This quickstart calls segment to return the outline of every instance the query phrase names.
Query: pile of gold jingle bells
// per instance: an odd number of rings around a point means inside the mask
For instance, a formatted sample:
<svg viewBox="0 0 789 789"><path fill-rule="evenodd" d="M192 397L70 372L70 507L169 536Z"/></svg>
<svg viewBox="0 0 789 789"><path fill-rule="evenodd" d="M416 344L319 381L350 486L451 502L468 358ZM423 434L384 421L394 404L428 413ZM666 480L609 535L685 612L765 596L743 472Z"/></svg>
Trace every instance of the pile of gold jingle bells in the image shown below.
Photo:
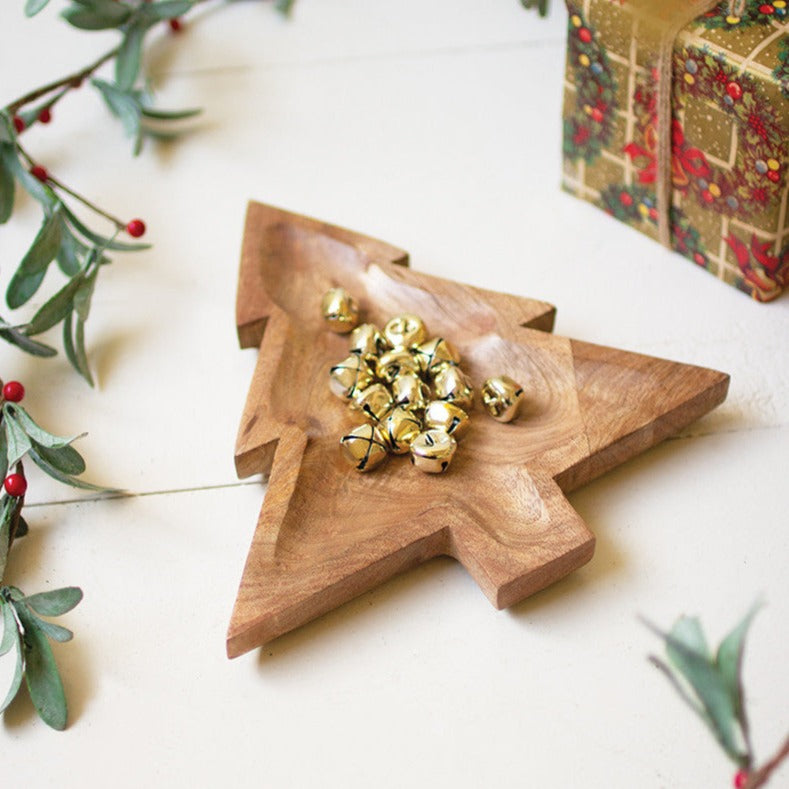
<svg viewBox="0 0 789 789"><path fill-rule="evenodd" d="M460 367L460 356L444 338L429 339L424 322L416 315L405 313L392 318L382 330L369 323L359 325L359 308L354 298L343 288L332 288L324 294L321 307L325 325L337 333L350 333L349 357L330 368L329 386L333 394L345 401L366 421L342 436L340 443L344 455L358 471L367 472L377 467L391 454L410 454L411 462L418 470L428 473L443 473L449 466L460 438L467 432L469 425L468 411L473 407L474 393L470 380ZM481 389L482 402L489 415L500 422L509 422L517 416L524 396L522 387L506 375L486 379Z"/></svg>

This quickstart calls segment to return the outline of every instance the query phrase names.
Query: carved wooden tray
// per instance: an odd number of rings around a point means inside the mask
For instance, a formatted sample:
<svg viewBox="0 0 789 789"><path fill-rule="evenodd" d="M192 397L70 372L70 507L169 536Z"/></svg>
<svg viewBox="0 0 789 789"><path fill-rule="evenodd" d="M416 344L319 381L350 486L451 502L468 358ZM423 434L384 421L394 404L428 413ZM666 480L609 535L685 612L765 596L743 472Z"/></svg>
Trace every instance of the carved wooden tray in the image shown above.
<svg viewBox="0 0 789 789"><path fill-rule="evenodd" d="M408 270L406 252L369 237L253 202L246 218L237 306L237 325L242 347L261 346L237 440L236 465L240 478L262 472L270 481L243 574L227 636L227 654L233 658L304 623L405 570L438 555L451 555L465 566L497 609L510 606L588 562L593 553L595 537L563 495L661 441L725 400L729 378L726 374L551 335L555 308L539 301L486 291ZM330 287L340 285L359 300L364 320L380 324L401 311L421 314L431 334L446 337L461 351L464 368L477 384L491 375L506 374L524 385L528 406L514 423L500 424L477 409L472 414L472 425L446 475L424 475L397 457L370 474L359 474L341 458L338 441L354 420L327 387L328 367L347 355L347 337L326 331L320 316L320 297Z"/></svg>

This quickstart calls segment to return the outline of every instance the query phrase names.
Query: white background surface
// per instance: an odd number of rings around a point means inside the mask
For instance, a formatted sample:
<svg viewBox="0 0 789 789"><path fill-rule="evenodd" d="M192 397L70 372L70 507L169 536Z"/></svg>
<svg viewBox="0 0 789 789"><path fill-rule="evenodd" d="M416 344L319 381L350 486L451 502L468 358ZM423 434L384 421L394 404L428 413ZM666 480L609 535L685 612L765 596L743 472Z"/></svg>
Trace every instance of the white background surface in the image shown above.
<svg viewBox="0 0 789 789"><path fill-rule="evenodd" d="M138 160L93 91L83 88L56 108L53 124L26 133L25 144L55 175L119 215L147 219L152 251L123 256L102 272L87 333L97 390L80 382L61 357L43 364L0 346L0 376L25 382L28 408L40 422L61 434L90 431L80 445L93 480L128 489L126 498L94 502L31 471L27 515L33 531L13 549L6 579L29 591L81 584L86 600L61 621L76 631L75 641L55 648L70 703L70 728L61 735L43 726L23 693L0 723L0 775L3 785L76 787L219 786L258 787L725 787L735 769L645 658L660 645L635 617L642 613L666 628L679 613L699 613L716 642L760 594L767 602L752 631L744 667L756 747L761 760L772 754L789 726L787 447L789 428L789 299L763 306L559 190L564 8L544 22L512 0L384 3L358 0L299 0L289 22L267 4L250 1L201 13L178 38L163 34L150 48L149 61L164 107L202 106L207 110L195 131L173 146L149 145ZM599 539L591 564L510 611L496 612L462 569L450 560L437 560L232 663L224 655L225 631L264 490L259 481L237 483L233 466L234 435L257 353L237 350L234 322L234 290L245 203L251 197L377 236L410 251L414 269L555 303L559 334L725 370L733 375L729 400L684 433L569 497ZM2 4L2 103L85 62L114 43L113 35L79 33L57 19L58 1L33 21L24 19L20 2ZM36 207L24 200L15 219L1 230L2 289L40 221ZM789 786L786 766L774 786Z"/></svg>

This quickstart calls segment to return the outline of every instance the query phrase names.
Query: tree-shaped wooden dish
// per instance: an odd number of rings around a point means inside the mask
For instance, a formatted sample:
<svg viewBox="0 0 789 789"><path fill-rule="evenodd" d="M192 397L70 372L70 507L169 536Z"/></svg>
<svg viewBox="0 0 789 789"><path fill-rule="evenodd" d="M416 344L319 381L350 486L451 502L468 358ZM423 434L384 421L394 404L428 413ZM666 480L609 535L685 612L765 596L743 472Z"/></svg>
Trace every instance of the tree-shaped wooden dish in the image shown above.
<svg viewBox="0 0 789 789"><path fill-rule="evenodd" d="M237 440L236 463L239 477L262 473L270 479L228 630L227 651L233 658L304 623L405 570L438 555L451 555L465 566L497 609L510 606L589 561L596 539L563 494L666 438L725 400L728 384L727 374L551 335L555 308L538 301L483 290L409 271L405 252L369 237L253 202L246 218L237 306L238 331L242 347L261 346ZM344 287L358 299L364 320L381 325L398 312L414 312L424 319L432 336L447 337L460 351L464 368L477 384L493 375L508 375L524 386L527 406L518 420L500 424L476 407L470 428L445 475L425 475L397 456L372 473L359 474L340 457L339 438L355 421L327 386L329 367L347 355L347 337L327 331L319 314L322 293L334 286Z"/></svg>

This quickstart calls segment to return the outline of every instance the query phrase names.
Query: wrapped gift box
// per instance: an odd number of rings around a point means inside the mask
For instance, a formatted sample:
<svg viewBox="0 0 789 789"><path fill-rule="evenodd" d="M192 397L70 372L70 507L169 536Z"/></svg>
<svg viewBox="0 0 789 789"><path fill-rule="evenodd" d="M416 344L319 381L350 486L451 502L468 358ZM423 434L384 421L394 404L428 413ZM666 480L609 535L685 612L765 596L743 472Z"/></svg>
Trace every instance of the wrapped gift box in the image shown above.
<svg viewBox="0 0 789 789"><path fill-rule="evenodd" d="M786 1L749 2L739 17L729 13L729 2L723 2L683 29L674 43L673 59L671 146L671 247L711 273L761 301L773 300L789 282L789 178L789 9ZM657 239L656 179L658 135L656 101L656 53L640 39L637 20L626 0L568 0L569 19L564 117L564 188Z"/></svg>

